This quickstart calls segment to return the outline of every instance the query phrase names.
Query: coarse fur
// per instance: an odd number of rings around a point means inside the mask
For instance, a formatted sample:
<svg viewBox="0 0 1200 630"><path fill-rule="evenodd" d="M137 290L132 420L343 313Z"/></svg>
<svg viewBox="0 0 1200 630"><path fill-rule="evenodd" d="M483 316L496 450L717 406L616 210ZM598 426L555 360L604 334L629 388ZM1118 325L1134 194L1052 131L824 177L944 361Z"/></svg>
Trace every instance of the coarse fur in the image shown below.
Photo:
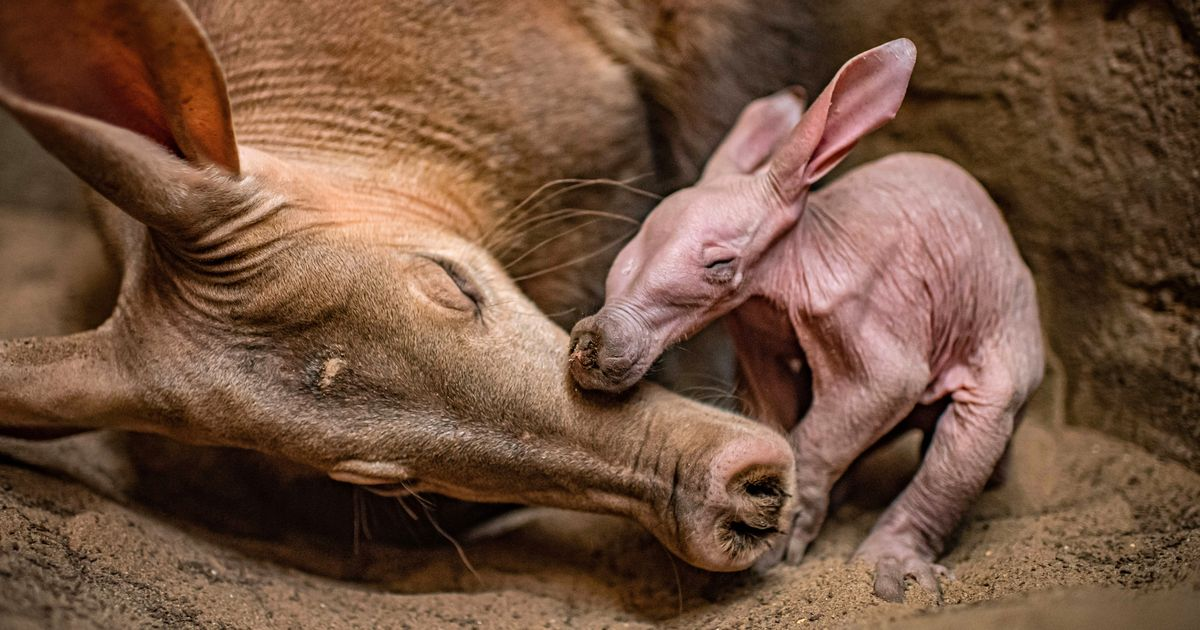
<svg viewBox="0 0 1200 630"><path fill-rule="evenodd" d="M760 426L647 385L619 399L580 393L562 370L565 335L543 312L568 322L600 296L597 282L628 221L594 222L562 208L622 207L635 218L649 206L616 186L577 190L551 203L518 203L548 181L602 176L624 180L651 173L649 187L660 189L701 160L717 136L711 133L756 92L784 77L780 61L763 63L771 46L795 45L794 11L765 12L751 2L471 2L265 1L56 0L0 5L0 103L50 151L93 188L102 229L124 271L112 318L95 330L66 337L0 341L0 426L8 433L42 437L101 427L156 433L195 443L239 446L291 459L342 480L380 490L433 491L478 501L527 502L619 513L636 518L682 558L709 569L730 570L750 565L784 523L792 481L791 453L784 442ZM739 55L728 54L757 24L766 33ZM574 265L581 251L598 255Z"/></svg>

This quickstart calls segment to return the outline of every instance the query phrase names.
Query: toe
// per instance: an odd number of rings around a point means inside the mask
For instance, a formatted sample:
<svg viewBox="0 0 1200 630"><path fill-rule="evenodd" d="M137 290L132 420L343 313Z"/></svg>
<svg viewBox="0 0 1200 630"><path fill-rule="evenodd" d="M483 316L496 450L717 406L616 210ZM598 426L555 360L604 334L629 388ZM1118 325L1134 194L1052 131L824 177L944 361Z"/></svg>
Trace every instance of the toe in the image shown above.
<svg viewBox="0 0 1200 630"><path fill-rule="evenodd" d="M760 556L753 566L753 570L760 575L765 573L783 561L787 548L787 540L780 538L775 541L762 556Z"/></svg>
<svg viewBox="0 0 1200 630"><path fill-rule="evenodd" d="M905 573L915 579L919 585L934 596L938 605L942 604L942 596L940 587L937 576L932 566L929 564L918 560L910 562Z"/></svg>
<svg viewBox="0 0 1200 630"><path fill-rule="evenodd" d="M905 601L906 579L911 577L921 587L932 595L939 606L944 602L939 580L939 576L951 576L947 579L952 579L952 574L943 566L931 563L918 557L889 556L878 557L875 568L874 592L878 597L891 602L901 602Z"/></svg>
<svg viewBox="0 0 1200 630"><path fill-rule="evenodd" d="M905 577L903 568L899 561L893 558L884 558L877 562L875 569L874 592L880 598L890 602L904 602Z"/></svg>
<svg viewBox="0 0 1200 630"><path fill-rule="evenodd" d="M931 564L932 567L937 576L943 580L950 582L956 581L956 577L953 572L944 566L939 564Z"/></svg>
<svg viewBox="0 0 1200 630"><path fill-rule="evenodd" d="M802 537L793 534L787 541L787 548L784 560L791 565L796 565L800 564L804 557L808 545L808 541Z"/></svg>

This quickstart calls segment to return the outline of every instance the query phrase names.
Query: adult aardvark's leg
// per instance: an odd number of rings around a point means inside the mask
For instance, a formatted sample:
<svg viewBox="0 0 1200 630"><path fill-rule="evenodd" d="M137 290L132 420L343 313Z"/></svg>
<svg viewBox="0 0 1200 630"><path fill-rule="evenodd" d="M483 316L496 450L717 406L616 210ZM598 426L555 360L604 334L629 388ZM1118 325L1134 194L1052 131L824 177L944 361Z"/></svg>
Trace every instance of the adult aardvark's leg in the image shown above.
<svg viewBox="0 0 1200 630"><path fill-rule="evenodd" d="M970 504L983 489L1005 451L1013 430L1015 416L1021 404L1006 368L1001 365L993 365L977 374L973 381L951 393L952 402L937 422L932 439L921 466L911 483L886 511L855 555L875 565L875 594L888 601L903 601L906 578L910 576L940 599L938 577L948 575L946 569L933 562L942 552L945 539L956 526Z"/></svg>

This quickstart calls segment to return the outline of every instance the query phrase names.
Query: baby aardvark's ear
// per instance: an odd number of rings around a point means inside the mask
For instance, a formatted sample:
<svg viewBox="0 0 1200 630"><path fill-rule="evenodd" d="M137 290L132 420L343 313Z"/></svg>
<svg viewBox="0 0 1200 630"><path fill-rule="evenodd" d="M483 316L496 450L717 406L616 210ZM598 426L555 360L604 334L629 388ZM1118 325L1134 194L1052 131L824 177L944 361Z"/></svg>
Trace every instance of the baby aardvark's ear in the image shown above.
<svg viewBox="0 0 1200 630"><path fill-rule="evenodd" d="M799 86L793 86L752 102L743 109L733 127L710 157L700 178L701 182L733 174L750 174L762 167L800 121L807 100L804 90Z"/></svg>
<svg viewBox="0 0 1200 630"><path fill-rule="evenodd" d="M841 68L830 83L804 114L798 124L773 158L769 168L770 177L775 181L786 203L794 203L817 181L843 160L859 139L893 119L903 100L915 64L916 52L914 43L904 38L892 41L854 57Z"/></svg>

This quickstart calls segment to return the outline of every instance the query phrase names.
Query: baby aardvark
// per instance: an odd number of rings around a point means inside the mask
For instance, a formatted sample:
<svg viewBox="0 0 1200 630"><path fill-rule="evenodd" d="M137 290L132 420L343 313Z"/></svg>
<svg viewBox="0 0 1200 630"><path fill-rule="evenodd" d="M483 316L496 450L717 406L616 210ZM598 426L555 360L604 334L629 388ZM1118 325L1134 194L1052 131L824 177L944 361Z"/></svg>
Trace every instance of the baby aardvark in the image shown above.
<svg viewBox="0 0 1200 630"><path fill-rule="evenodd" d="M1042 379L1043 356L1034 285L996 206L976 180L955 164L927 154L897 154L858 168L815 194L809 188L843 159L859 139L892 119L902 102L915 60L914 44L901 38L849 60L806 112L797 96L787 92L751 103L710 161L699 183L666 198L616 259L607 279L607 300L602 310L577 324L571 335L570 370L581 387L616 392L633 386L665 348L726 314L755 414L787 431L796 456L797 492L790 540L775 542L774 558L797 563L825 520L832 485L859 455L918 409L945 403L915 478L882 516L856 554L875 566L875 593L888 600L903 600L906 575L936 594L945 569L935 563L948 536L999 464L1024 403ZM801 373L811 369L811 406L800 420L809 393Z"/></svg>

